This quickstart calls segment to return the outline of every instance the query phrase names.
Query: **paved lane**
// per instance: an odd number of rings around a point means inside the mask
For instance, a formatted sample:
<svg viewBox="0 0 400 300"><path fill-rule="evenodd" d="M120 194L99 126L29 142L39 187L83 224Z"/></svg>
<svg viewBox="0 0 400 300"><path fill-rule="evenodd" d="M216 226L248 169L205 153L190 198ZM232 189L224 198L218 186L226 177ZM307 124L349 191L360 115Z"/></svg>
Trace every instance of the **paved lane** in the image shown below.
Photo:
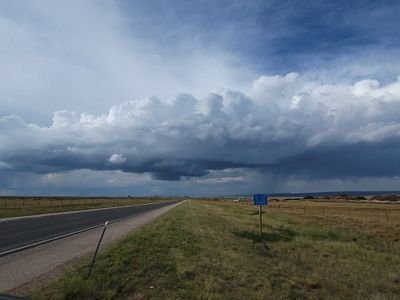
<svg viewBox="0 0 400 300"><path fill-rule="evenodd" d="M0 222L0 253L56 237L102 224L108 220L113 221L133 216L141 213L150 211L171 204L171 202L162 202L160 203L113 208L64 214L53 215L38 217L30 217L2 222Z"/></svg>

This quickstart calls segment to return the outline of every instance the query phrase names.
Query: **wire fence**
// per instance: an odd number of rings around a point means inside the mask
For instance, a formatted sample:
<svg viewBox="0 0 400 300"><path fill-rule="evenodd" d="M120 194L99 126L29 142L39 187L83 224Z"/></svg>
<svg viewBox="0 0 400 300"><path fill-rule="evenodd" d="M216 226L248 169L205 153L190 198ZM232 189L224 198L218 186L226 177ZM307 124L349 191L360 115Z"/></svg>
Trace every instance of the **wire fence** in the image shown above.
<svg viewBox="0 0 400 300"><path fill-rule="evenodd" d="M290 213L308 215L312 215L324 217L345 217L350 219L354 218L361 219L365 219L388 222L400 223L400 207L387 208L371 207L356 207L355 205L349 206L344 205L342 206L337 205L333 206L325 205L327 206L319 205L290 205L272 204L267 207L272 210L286 213Z"/></svg>
<svg viewBox="0 0 400 300"><path fill-rule="evenodd" d="M61 206L90 205L108 204L112 205L118 203L127 203L127 200L117 200L85 199L37 199L33 200L25 199L27 200L15 199L11 199L7 200L0 200L0 208L6 208L39 207L54 207Z"/></svg>
<svg viewBox="0 0 400 300"><path fill-rule="evenodd" d="M271 201L264 211L269 212L277 212L302 215L307 216L316 216L328 218L331 217L338 217L350 219L355 219L371 221L376 221L390 223L400 223L400 204L382 204L363 202L365 203L349 202L326 202L312 201L294 200L293 202L287 201L277 202L279 201ZM222 200L223 202L230 203L235 206L249 207L254 206L251 200L234 201L230 200Z"/></svg>
<svg viewBox="0 0 400 300"><path fill-rule="evenodd" d="M172 199L167 198L126 198L14 198L6 198L4 199L0 199L0 209L4 209L11 208L9 209L24 208L53 207L76 206L103 206L101 207L120 205L141 204L163 200L164 201Z"/></svg>

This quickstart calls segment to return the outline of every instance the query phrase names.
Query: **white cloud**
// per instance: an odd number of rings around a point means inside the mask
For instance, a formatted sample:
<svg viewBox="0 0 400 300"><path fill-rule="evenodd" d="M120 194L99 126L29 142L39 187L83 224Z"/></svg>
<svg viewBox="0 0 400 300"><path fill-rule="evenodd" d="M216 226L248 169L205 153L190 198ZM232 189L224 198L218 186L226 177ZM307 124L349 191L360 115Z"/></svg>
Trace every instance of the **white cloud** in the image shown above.
<svg viewBox="0 0 400 300"><path fill-rule="evenodd" d="M113 154L109 157L108 161L114 164L120 164L125 163L127 159L121 154Z"/></svg>
<svg viewBox="0 0 400 300"><path fill-rule="evenodd" d="M11 166L11 165L2 161L0 161L0 170L5 170L13 168Z"/></svg>
<svg viewBox="0 0 400 300"><path fill-rule="evenodd" d="M45 173L63 172L67 170L89 169L98 171L119 170L128 173L151 174L155 179L174 180L204 176L204 182L245 182L249 179L243 174L235 176L220 173L219 177L212 176L213 172L232 168L253 169L272 174L281 181L295 175L309 177L397 176L398 149L400 144L400 103L399 80L383 84L365 80L347 84L326 84L311 80L301 74L289 74L285 76L263 76L255 81L253 89L246 93L226 89L201 99L185 94L166 99L146 98L128 101L111 107L107 112L101 114L55 111L51 125L45 126L26 122L18 116L7 116L0 118L0 154L2 165L17 171Z"/></svg>
<svg viewBox="0 0 400 300"><path fill-rule="evenodd" d="M133 98L143 98L149 95L169 98L183 91L202 96L209 91L224 86L239 86L249 72L234 62L234 58L223 50L207 49L206 43L194 45L183 52L177 44L174 51L168 51L157 38L149 39L131 28L131 21L113 1L100 2L91 0L75 1L48 1L32 1L0 3L0 64L5 72L0 73L0 102L1 100L0 115L15 113L27 119L43 123L53 111L60 110L99 113L112 106Z"/></svg>
<svg viewBox="0 0 400 300"><path fill-rule="evenodd" d="M174 188L196 190L195 183L204 183L220 192L225 186L237 191L266 184L285 186L285 182L302 182L322 176L327 184L336 178L370 177L391 178L398 175L400 135L400 78L389 80L399 69L397 47L384 49L374 47L337 56L323 63L317 52L302 56L308 65L306 73L298 71L282 75L255 75L254 66L243 66L243 61L262 62L264 70L269 69L267 60L289 57L273 54L279 47L279 38L294 36L286 16L298 14L294 7L263 29L243 19L225 23L221 14L220 28L204 29L200 25L208 19L183 25L174 6L167 6L160 16L172 19L158 25L139 4L131 4L129 13L125 13L118 2L86 0L58 1L10 1L0 3L0 64L3 71L0 75L0 190L11 190L24 180L40 186L51 185L59 190L68 180L68 187L86 184L90 187L107 186L121 189L132 185L132 180L147 186L149 193L161 193ZM265 58L247 57L257 49L242 52L242 42L259 37L271 44L259 43ZM259 3L247 7L252 13L262 11ZM153 179L182 180L173 184ZM222 14L231 17L232 5Z"/></svg>

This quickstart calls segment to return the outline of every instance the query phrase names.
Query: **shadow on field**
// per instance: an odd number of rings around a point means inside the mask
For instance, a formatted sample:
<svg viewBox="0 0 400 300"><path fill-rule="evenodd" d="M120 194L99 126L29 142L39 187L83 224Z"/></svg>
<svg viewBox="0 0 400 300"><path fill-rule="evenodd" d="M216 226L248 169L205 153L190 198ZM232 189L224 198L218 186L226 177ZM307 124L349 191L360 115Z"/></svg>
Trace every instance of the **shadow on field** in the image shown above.
<svg viewBox="0 0 400 300"><path fill-rule="evenodd" d="M248 215L259 215L259 211L255 210L253 211L248 212ZM264 215L264 212L263 213Z"/></svg>
<svg viewBox="0 0 400 300"><path fill-rule="evenodd" d="M259 215L259 211L257 210L251 210L249 211L245 211L246 214L251 216L256 215L258 216ZM267 213L268 212L264 210L263 212L262 210L262 215L264 215L264 217Z"/></svg>
<svg viewBox="0 0 400 300"><path fill-rule="evenodd" d="M295 232L292 230L285 228L280 228L282 229L277 229L276 228L274 232L263 232L263 233L262 237L259 233L260 232L240 231L232 232L235 236L246 239L251 240L255 243L266 242L272 242L285 241L287 242L293 240L295 236Z"/></svg>

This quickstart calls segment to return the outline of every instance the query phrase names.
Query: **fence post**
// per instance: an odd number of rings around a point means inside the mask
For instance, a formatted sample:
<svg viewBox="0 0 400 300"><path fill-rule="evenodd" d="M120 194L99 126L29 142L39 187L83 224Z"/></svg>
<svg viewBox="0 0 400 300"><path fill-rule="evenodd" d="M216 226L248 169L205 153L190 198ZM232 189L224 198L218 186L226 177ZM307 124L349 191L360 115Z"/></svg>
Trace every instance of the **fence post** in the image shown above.
<svg viewBox="0 0 400 300"><path fill-rule="evenodd" d="M322 209L323 215L324 217L325 215L325 209L324 208Z"/></svg>
<svg viewBox="0 0 400 300"><path fill-rule="evenodd" d="M387 222L389 222L389 219L387 210L385 210L385 214Z"/></svg>

